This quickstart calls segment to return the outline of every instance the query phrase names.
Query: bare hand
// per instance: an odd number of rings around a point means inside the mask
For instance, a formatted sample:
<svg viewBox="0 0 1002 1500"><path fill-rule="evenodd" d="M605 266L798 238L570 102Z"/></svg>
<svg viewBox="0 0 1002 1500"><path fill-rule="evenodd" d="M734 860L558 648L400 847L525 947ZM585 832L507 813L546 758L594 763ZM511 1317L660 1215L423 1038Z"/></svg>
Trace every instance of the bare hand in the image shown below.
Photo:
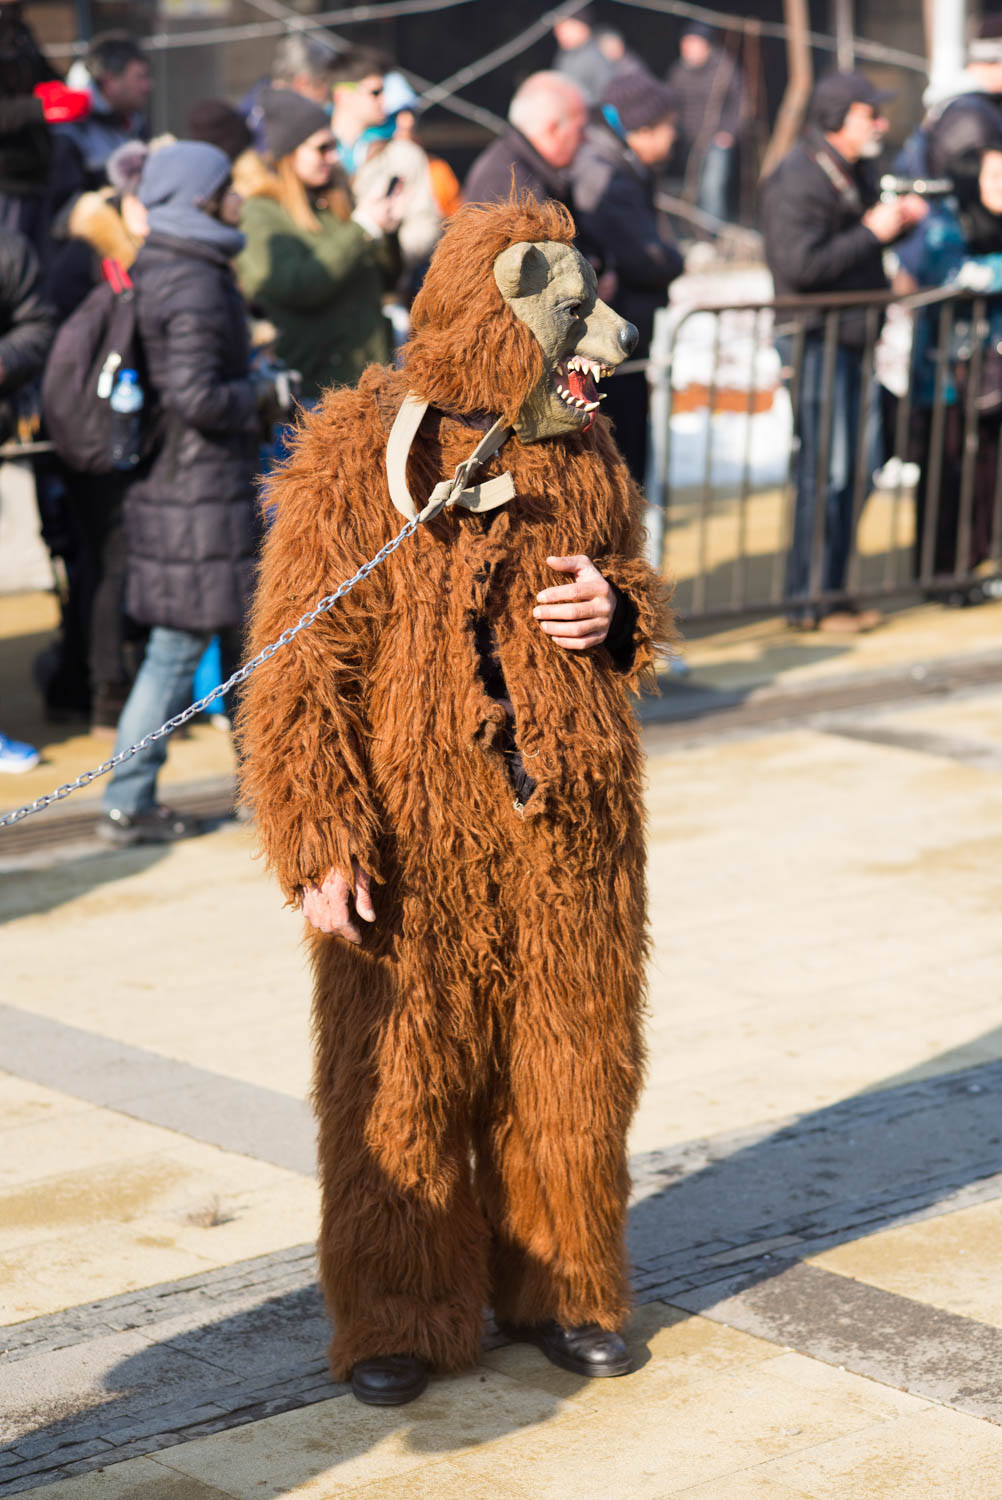
<svg viewBox="0 0 1002 1500"><path fill-rule="evenodd" d="M926 203L914 195L907 195L902 198L875 204L862 218L863 225L883 244L888 244L924 218L929 209Z"/></svg>
<svg viewBox="0 0 1002 1500"><path fill-rule="evenodd" d="M616 604L616 597L612 588L588 557L579 555L567 557L548 557L547 564L557 572L573 574L572 583L543 590L537 596L537 607L532 611L542 630L558 644L568 650L584 650L603 644L608 634Z"/></svg>
<svg viewBox="0 0 1002 1500"><path fill-rule="evenodd" d="M929 201L917 194L907 194L900 201L901 208L906 220L906 227L912 227L923 221L930 211Z"/></svg>
<svg viewBox="0 0 1002 1500"><path fill-rule="evenodd" d="M339 936L355 944L361 943L361 931L352 918L350 903L353 896L355 914L366 922L374 922L376 916L371 897L371 876L353 860L354 891L339 870L330 870L320 886L312 884L304 887L301 899L301 908L304 915L314 928L321 932Z"/></svg>
<svg viewBox="0 0 1002 1500"><path fill-rule="evenodd" d="M407 193L401 188L388 194L374 194L360 201L356 210L356 217L364 227L371 225L377 228L380 233L388 234L398 229L402 221L406 205Z"/></svg>

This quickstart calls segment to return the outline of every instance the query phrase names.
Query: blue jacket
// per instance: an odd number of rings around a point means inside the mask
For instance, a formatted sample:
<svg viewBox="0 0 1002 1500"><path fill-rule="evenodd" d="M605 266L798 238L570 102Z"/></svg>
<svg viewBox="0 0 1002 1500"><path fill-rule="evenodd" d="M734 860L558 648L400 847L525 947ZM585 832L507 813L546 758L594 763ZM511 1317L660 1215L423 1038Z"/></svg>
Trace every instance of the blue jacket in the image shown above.
<svg viewBox="0 0 1002 1500"><path fill-rule="evenodd" d="M985 344L1002 345L1002 256L1002 252L971 254L954 200L943 200L934 207L913 236L898 249L902 266L924 288L947 286L977 275L976 294L989 297ZM923 310L917 315L912 357L913 403L920 407L930 407L934 401L936 372L935 354L938 343L941 308L937 306ZM943 401L954 405L959 397L953 367L962 346L970 338L972 311L970 302L957 302L955 312L953 357L948 363L943 386Z"/></svg>

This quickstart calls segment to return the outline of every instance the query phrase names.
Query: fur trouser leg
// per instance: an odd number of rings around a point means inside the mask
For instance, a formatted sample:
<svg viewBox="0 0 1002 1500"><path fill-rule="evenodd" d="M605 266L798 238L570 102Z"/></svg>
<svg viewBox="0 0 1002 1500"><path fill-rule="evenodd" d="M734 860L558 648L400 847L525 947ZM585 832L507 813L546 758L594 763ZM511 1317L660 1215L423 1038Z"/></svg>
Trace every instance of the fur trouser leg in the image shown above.
<svg viewBox="0 0 1002 1500"><path fill-rule="evenodd" d="M398 1003L390 965L347 950L341 939L325 945L337 973L334 994L325 983L324 949L318 958L316 1104L318 1116L322 1214L318 1251L320 1274L335 1331L329 1354L333 1377L344 1380L359 1359L394 1353L418 1356L440 1371L471 1367L479 1356L488 1291L486 1226L473 1195L469 1161L468 1091L443 1085L442 1058L446 1048L424 1030L430 1010L412 993L410 1007Z"/></svg>
<svg viewBox="0 0 1002 1500"><path fill-rule="evenodd" d="M628 1304L624 1236L628 1183L624 1145L641 1078L640 997L642 988L644 890L637 829L630 859L594 832L543 816L519 818L500 773L488 788L473 784L463 804L478 842L455 842L448 858L378 897L387 914L356 949L339 939L315 938L317 1057L315 1085L323 1207L319 1254L321 1276L336 1330L331 1352L332 1372L342 1379L361 1358L393 1353L417 1354L442 1371L470 1366L479 1354L484 1305L512 1321L622 1324Z"/></svg>
<svg viewBox="0 0 1002 1500"><path fill-rule="evenodd" d="M508 873L508 907L514 910L513 989L496 1026L496 1063L478 1133L478 1189L492 1231L491 1278L496 1316L523 1325L554 1319L567 1327L592 1321L608 1328L621 1328L630 1305L624 1243L629 1181L626 1160L626 1135L642 1079L641 997L644 954L642 870L601 858L596 864L570 850L554 850L548 870L541 856L513 861ZM531 845L547 837L544 823L526 820L525 839Z"/></svg>

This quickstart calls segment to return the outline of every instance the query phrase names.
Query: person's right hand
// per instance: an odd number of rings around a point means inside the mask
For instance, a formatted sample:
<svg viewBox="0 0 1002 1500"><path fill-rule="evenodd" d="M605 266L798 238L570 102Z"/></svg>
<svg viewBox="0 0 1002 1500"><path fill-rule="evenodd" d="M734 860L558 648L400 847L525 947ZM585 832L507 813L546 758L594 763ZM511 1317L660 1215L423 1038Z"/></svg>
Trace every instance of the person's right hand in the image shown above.
<svg viewBox="0 0 1002 1500"><path fill-rule="evenodd" d="M75 122L87 117L91 111L91 97L87 91L70 88L59 79L39 83L32 92L41 102L45 121L50 124Z"/></svg>
<svg viewBox="0 0 1002 1500"><path fill-rule="evenodd" d="M879 202L863 215L862 222L881 244L888 244L925 217L927 206L922 199L916 199L914 194L885 202Z"/></svg>
<svg viewBox="0 0 1002 1500"><path fill-rule="evenodd" d="M381 234L389 234L398 229L402 221L406 195L403 191L399 189L388 194L371 195L358 203L353 216L370 234L374 228Z"/></svg>
<svg viewBox="0 0 1002 1500"><path fill-rule="evenodd" d="M340 870L330 870L319 886L312 884L304 887L301 899L302 913L316 930L341 937L355 944L361 943L361 931L352 918L350 902L353 898L355 914L366 922L374 922L376 917L371 897L371 876L353 860L353 890Z"/></svg>
<svg viewBox="0 0 1002 1500"><path fill-rule="evenodd" d="M924 220L930 212L930 206L928 200L915 193L906 195L899 201L906 220L905 228L911 228Z"/></svg>

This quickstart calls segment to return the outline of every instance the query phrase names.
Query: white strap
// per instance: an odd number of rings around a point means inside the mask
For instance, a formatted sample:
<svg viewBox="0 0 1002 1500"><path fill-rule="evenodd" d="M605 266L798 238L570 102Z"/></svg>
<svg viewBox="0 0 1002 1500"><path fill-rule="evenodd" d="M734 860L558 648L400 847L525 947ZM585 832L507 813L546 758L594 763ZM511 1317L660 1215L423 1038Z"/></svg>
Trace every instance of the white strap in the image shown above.
<svg viewBox="0 0 1002 1500"><path fill-rule="evenodd" d="M467 485L466 481L471 471L494 455L512 430L499 420L485 435L467 460L457 468L453 479L440 481L433 490L421 514L428 520L446 505L458 504L478 514L487 512L515 498L515 485L509 473L481 483ZM429 404L408 392L396 416L387 442L386 469L390 497L396 509L408 520L416 518L419 513L407 485L406 468L411 448Z"/></svg>

